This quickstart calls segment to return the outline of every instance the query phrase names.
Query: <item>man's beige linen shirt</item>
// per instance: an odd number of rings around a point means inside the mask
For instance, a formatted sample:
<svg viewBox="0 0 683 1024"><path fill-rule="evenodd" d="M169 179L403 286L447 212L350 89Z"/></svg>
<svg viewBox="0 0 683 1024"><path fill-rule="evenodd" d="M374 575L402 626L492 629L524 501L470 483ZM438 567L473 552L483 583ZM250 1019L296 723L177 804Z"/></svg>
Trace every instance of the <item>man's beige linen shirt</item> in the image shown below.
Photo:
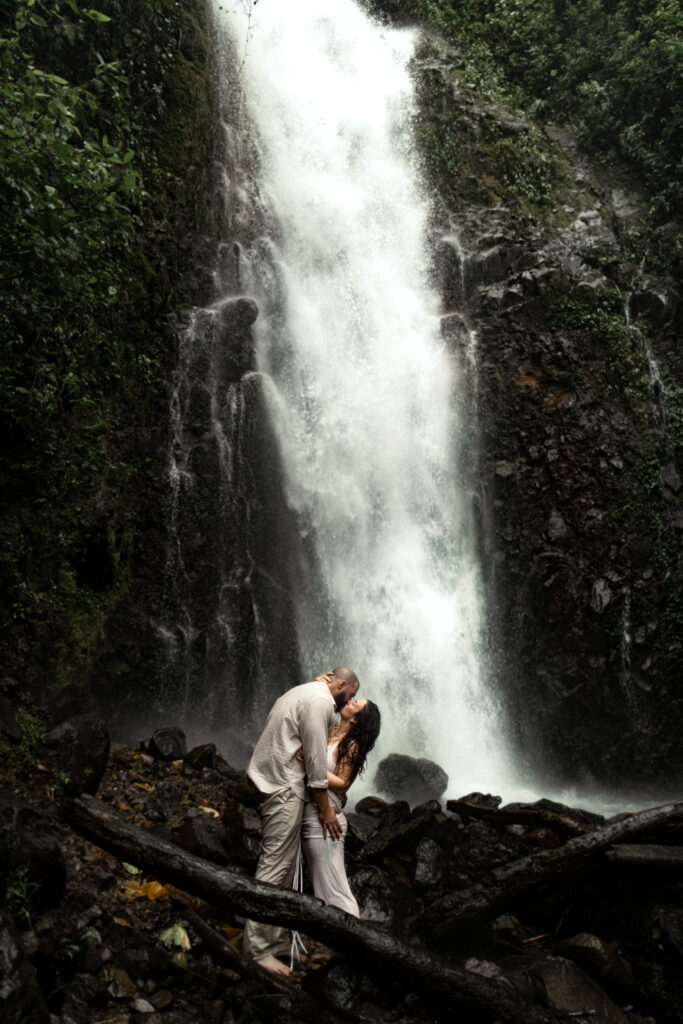
<svg viewBox="0 0 683 1024"><path fill-rule="evenodd" d="M313 789L327 789L327 741L334 722L335 703L326 684L318 680L293 687L275 702L253 753L246 773L262 793L271 795L290 788L304 800L306 782ZM303 762L296 755L303 748Z"/></svg>

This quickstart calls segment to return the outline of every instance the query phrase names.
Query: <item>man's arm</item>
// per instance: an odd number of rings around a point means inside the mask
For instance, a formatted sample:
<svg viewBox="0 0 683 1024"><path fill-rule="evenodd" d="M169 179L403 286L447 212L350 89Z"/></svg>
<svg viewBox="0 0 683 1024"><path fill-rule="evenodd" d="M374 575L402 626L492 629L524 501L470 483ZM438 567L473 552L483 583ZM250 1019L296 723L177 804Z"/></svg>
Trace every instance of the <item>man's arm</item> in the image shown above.
<svg viewBox="0 0 683 1024"><path fill-rule="evenodd" d="M324 699L313 701L304 708L301 718L300 727L303 755L310 787L317 806L324 837L329 833L332 839L341 838L341 827L337 820L337 810L329 804L327 789L327 743L332 717L330 702Z"/></svg>

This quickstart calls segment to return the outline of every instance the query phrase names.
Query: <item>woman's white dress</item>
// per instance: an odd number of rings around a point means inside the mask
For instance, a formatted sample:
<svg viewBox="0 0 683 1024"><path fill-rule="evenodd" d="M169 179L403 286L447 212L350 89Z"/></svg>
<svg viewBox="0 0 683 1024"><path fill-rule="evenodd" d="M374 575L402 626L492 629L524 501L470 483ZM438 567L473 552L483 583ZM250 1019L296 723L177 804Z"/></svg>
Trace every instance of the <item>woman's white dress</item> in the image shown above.
<svg viewBox="0 0 683 1024"><path fill-rule="evenodd" d="M315 895L327 904L337 907L357 917L359 916L358 904L350 889L345 870L344 855L345 840L348 829L348 823L343 811L337 815L337 821L341 825L342 835L338 841L323 837L322 828L315 802L310 801L305 804L301 835L304 854ZM334 773L336 765L336 754L337 744L328 747L328 770ZM332 790L328 790L328 798L331 805L341 810L341 800Z"/></svg>

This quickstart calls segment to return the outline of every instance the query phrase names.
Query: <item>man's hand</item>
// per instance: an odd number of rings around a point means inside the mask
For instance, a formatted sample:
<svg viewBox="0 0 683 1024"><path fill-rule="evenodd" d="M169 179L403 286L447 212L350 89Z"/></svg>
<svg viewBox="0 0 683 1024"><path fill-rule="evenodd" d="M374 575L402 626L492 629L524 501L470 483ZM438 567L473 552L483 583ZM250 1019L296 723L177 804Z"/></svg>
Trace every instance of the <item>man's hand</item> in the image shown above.
<svg viewBox="0 0 683 1024"><path fill-rule="evenodd" d="M323 834L323 838L330 838L334 840L340 839L342 835L342 829L340 824L337 819L337 815L341 812L336 808L328 804L327 808L323 810L319 808L319 815L322 827Z"/></svg>

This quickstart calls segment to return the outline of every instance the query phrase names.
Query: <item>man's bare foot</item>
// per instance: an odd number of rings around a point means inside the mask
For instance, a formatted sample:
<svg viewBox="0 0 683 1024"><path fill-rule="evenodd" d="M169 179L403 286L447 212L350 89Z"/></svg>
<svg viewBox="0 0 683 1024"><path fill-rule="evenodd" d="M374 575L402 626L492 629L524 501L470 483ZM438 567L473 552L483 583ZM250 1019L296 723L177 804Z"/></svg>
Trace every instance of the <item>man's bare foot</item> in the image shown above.
<svg viewBox="0 0 683 1024"><path fill-rule="evenodd" d="M259 965L274 974L285 976L289 976L291 972L289 967L284 963L272 955L258 961Z"/></svg>

